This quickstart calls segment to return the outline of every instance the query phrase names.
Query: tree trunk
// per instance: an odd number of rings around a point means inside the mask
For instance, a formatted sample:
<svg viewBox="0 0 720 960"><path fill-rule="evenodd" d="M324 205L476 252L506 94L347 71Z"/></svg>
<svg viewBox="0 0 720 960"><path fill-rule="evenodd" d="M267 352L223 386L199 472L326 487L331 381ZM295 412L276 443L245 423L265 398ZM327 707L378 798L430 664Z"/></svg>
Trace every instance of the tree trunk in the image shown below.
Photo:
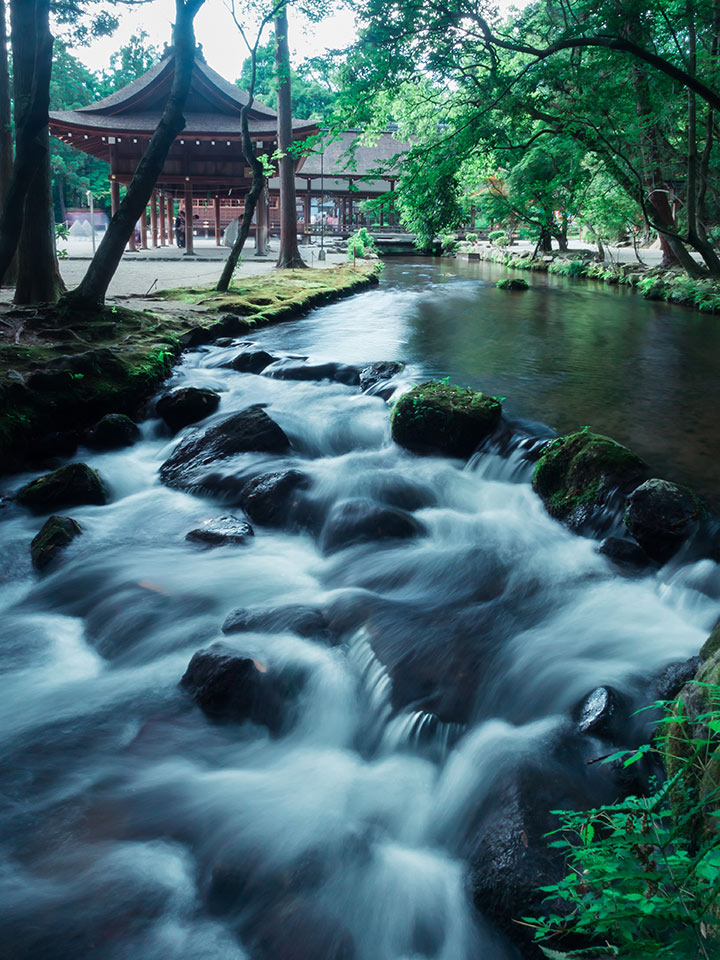
<svg viewBox="0 0 720 960"><path fill-rule="evenodd" d="M0 214L3 207L8 190L12 173L13 159L13 149L10 86L8 62L6 11L5 0L0 0ZM14 285L16 277L16 262L14 258L5 273L4 281L8 286Z"/></svg>
<svg viewBox="0 0 720 960"><path fill-rule="evenodd" d="M251 167L253 176L251 188L245 199L243 216L236 239L226 261L220 278L216 287L219 292L226 292L228 288L241 253L249 233L258 198L264 188L264 170L262 164L256 155L249 132L248 114L253 102L252 93L253 81L248 102L241 110L242 148L246 163Z"/></svg>
<svg viewBox="0 0 720 960"><path fill-rule="evenodd" d="M53 38L49 30L49 0L14 0L12 33L15 93L15 126L16 148L11 177L0 221L0 282L1 284L17 250L23 225L25 198L39 168L43 169L49 160L48 114Z"/></svg>
<svg viewBox="0 0 720 960"><path fill-rule="evenodd" d="M21 232L17 250L17 275L14 299L17 304L54 303L65 288L59 272L56 250L54 209L51 178L49 134L46 115L44 125L38 133L38 148L33 173L25 197ZM53 39L50 33L48 6L40 1L32 5L21 3L22 19L16 23L16 4L13 8L12 37L16 115L17 127L17 105L29 100L33 93L36 51L47 49L52 50Z"/></svg>
<svg viewBox="0 0 720 960"><path fill-rule="evenodd" d="M292 142L292 114L288 33L287 8L285 4L275 17L275 35L276 39L275 60L278 87L277 96L280 197L280 250L277 264L278 268L302 268L307 267L300 255L297 240L297 220L295 182L295 164L293 155L289 152Z"/></svg>
<svg viewBox="0 0 720 960"><path fill-rule="evenodd" d="M546 254L551 252L552 247L550 230L546 227L542 227L540 233L538 244L539 249L541 252Z"/></svg>
<svg viewBox="0 0 720 960"><path fill-rule="evenodd" d="M138 166L125 196L112 219L85 276L78 287L63 298L63 302L73 308L94 309L102 305L109 285L121 259L126 245L142 213L145 209L173 142L185 126L184 107L191 85L195 56L194 18L205 0L176 0L176 21L174 29L174 73L172 87L160 121Z"/></svg>

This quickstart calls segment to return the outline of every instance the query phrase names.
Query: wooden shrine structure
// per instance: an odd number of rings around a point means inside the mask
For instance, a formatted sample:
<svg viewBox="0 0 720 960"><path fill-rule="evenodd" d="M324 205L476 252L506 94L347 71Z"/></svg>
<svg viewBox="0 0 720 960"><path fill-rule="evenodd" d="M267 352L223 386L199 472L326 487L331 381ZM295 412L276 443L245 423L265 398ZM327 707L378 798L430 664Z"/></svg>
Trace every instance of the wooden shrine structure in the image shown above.
<svg viewBox="0 0 720 960"><path fill-rule="evenodd" d="M205 219L196 211L199 201L207 214L207 203L211 202L216 240L219 244L221 228L238 215L237 205L250 189L252 174L242 155L240 112L249 99L247 93L222 78L197 56L185 110L186 126L172 146L150 201L150 228L153 246L172 244L176 202L182 201L185 213L185 249L188 254L193 252L193 225ZM108 97L84 108L50 112L50 132L61 140L109 163L112 214L120 203L120 185L128 185L158 123L171 88L174 72L174 57L168 51L161 61L139 78ZM277 112L254 99L249 116L249 127L258 155L272 156L277 146ZM314 122L293 119L293 138L299 141L318 132ZM267 229L267 209L263 196L258 204L256 236ZM148 223L145 214L140 223L141 244L147 246ZM134 249L136 241L132 235L129 248Z"/></svg>
<svg viewBox="0 0 720 960"><path fill-rule="evenodd" d="M219 246L223 230L241 215L252 178L241 149L240 111L248 99L248 94L223 78L197 57L185 110L186 126L172 146L149 203L149 219L146 212L139 223L139 241L142 248L173 245L176 208L185 212L185 253L192 254L196 232L212 235ZM384 200L374 215L360 211L360 201L391 195L400 174L398 157L410 145L399 141L388 131L371 146L361 143L361 131L349 130L299 158L296 164L296 189L298 229L301 234L345 235L361 224L392 231L397 224L392 200ZM50 132L62 141L109 163L112 214L119 206L121 185L128 186L159 120L173 80L174 59L168 51L161 61L139 78L108 97L84 108L50 112ZM257 204L255 218L256 253L265 254L269 232L280 226L279 179L271 177ZM249 128L258 154L270 159L277 146L277 112L255 99L249 115ZM313 121L293 119L293 138L299 142L319 132ZM135 234L128 241L131 251L137 247Z"/></svg>

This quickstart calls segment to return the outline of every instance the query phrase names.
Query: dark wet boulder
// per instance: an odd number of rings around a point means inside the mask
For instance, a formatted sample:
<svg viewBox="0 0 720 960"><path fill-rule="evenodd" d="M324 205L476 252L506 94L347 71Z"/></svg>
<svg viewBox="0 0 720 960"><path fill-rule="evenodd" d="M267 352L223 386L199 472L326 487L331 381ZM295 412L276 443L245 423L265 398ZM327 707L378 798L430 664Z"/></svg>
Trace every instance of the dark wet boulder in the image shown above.
<svg viewBox="0 0 720 960"><path fill-rule="evenodd" d="M335 362L315 363L306 363L291 359L278 361L264 370L264 375L277 379L308 381L317 381L328 380L347 385L358 385L360 381L360 372L357 367Z"/></svg>
<svg viewBox="0 0 720 960"><path fill-rule="evenodd" d="M185 539L194 542L211 546L246 543L254 534L252 527L249 523L234 516L222 516L205 521L198 527L188 532Z"/></svg>
<svg viewBox="0 0 720 960"><path fill-rule="evenodd" d="M664 667L654 679L651 696L647 698L653 701L658 700L670 701L676 698L684 686L694 678L704 658L702 654L683 661L674 661Z"/></svg>
<svg viewBox="0 0 720 960"><path fill-rule="evenodd" d="M694 533L704 512L701 502L689 488L659 479L650 479L635 489L627 499L624 520L627 529L649 556L661 563L668 561Z"/></svg>
<svg viewBox="0 0 720 960"><path fill-rule="evenodd" d="M303 676L295 669L282 671L245 656L221 643L215 643L208 648L195 652L180 684L209 718L216 721L241 723L248 720L256 724L265 726L273 733L278 733L288 718L288 708L301 690L303 682Z"/></svg>
<svg viewBox="0 0 720 960"><path fill-rule="evenodd" d="M184 489L199 485L209 466L240 453L252 451L283 454L289 450L289 441L283 430L268 416L262 405L257 404L244 409L199 435L195 434L183 440L160 468L160 478L169 486Z"/></svg>
<svg viewBox="0 0 720 960"><path fill-rule="evenodd" d="M80 525L72 518L63 516L53 515L45 523L33 539L30 547L32 563L39 570L45 569L51 561L57 557L60 551L82 533Z"/></svg>
<svg viewBox="0 0 720 960"><path fill-rule="evenodd" d="M551 516L563 521L574 530L588 525L601 526L608 521L611 510L619 500L646 478L649 469L644 461L625 447L608 438L585 430L553 440L546 445L535 467L532 482L534 491L539 494Z"/></svg>
<svg viewBox="0 0 720 960"><path fill-rule="evenodd" d="M600 686L591 691L578 706L574 712L578 732L582 734L591 733L595 735L604 736L611 735L618 725L623 705L623 698L614 688L607 686Z"/></svg>
<svg viewBox="0 0 720 960"><path fill-rule="evenodd" d="M464 459L468 458L495 429L500 421L502 407L499 400L475 391L460 388L441 381L430 381L413 388L399 398L394 407L391 418L392 435L395 442L417 453L440 453Z"/></svg>
<svg viewBox="0 0 720 960"><path fill-rule="evenodd" d="M330 554L356 543L393 539L406 539L422 535L426 532L424 525L411 514L398 508L383 506L368 500L357 498L336 503L329 513L321 534L320 545L324 554Z"/></svg>
<svg viewBox="0 0 720 960"><path fill-rule="evenodd" d="M529 290L529 285L525 279L512 277L514 278L505 278L497 281L496 286L498 289L518 292Z"/></svg>
<svg viewBox="0 0 720 960"><path fill-rule="evenodd" d="M380 361L366 365L360 370L359 379L359 384L363 392L364 392L384 381L389 380L404 370L404 364L397 361Z"/></svg>
<svg viewBox="0 0 720 960"><path fill-rule="evenodd" d="M633 541L617 537L608 537L602 541L597 551L620 566L641 569L648 566L650 559L643 549Z"/></svg>
<svg viewBox="0 0 720 960"><path fill-rule="evenodd" d="M233 358L230 362L229 366L238 372L259 374L267 367L278 360L278 358L259 348L247 348Z"/></svg>
<svg viewBox="0 0 720 960"><path fill-rule="evenodd" d="M230 613L223 624L222 631L227 634L256 631L268 633L291 632L303 637L331 644L337 641L337 636L331 627L325 614L320 608L301 604L290 604L276 608L238 608Z"/></svg>
<svg viewBox="0 0 720 960"><path fill-rule="evenodd" d="M299 513L302 509L301 493L309 488L311 484L310 477L298 470L291 469L259 475L250 480L241 490L240 500L247 514L253 522L267 526L279 527L299 519Z"/></svg>
<svg viewBox="0 0 720 960"><path fill-rule="evenodd" d="M17 492L16 498L19 503L37 512L42 512L55 508L89 504L104 505L107 501L107 492L97 472L80 461L66 465L27 484Z"/></svg>
<svg viewBox="0 0 720 960"><path fill-rule="evenodd" d="M99 450L106 450L117 449L134 444L140 437L140 431L136 423L126 415L117 413L112 413L104 416L87 435L86 442L87 446Z"/></svg>
<svg viewBox="0 0 720 960"><path fill-rule="evenodd" d="M175 431L205 418L217 410L220 402L220 396L216 391L206 388L186 387L171 391L161 396L156 403L156 412L174 432Z"/></svg>
<svg viewBox="0 0 720 960"><path fill-rule="evenodd" d="M557 827L558 823L549 812L554 802L543 792L536 802L515 789L507 789L502 800L497 802L482 827L478 841L470 856L470 883L475 906L515 940L531 939L532 934L519 927L517 922L525 917L564 912L562 901L548 903L541 887L559 882L566 873L563 855L549 846L546 834Z"/></svg>

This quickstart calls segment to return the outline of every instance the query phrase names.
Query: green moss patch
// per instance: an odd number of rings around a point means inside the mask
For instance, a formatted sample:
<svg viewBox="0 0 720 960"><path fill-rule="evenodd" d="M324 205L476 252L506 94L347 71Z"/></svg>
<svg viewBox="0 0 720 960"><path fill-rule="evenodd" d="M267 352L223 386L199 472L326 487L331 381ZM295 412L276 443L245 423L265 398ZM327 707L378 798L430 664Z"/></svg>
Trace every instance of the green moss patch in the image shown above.
<svg viewBox="0 0 720 960"><path fill-rule="evenodd" d="M500 419L502 407L500 400L475 391L454 386L445 381L429 381L414 388L401 396L395 405L391 417L392 436L397 443L417 453L440 452L454 457L467 458L495 429Z"/></svg>
<svg viewBox="0 0 720 960"><path fill-rule="evenodd" d="M109 306L97 311L73 314L55 306L41 311L12 308L3 313L3 337L0 341L0 463L5 471L23 468L28 459L49 452L39 439L53 433L67 434L91 426L107 413L137 414L140 405L157 390L185 346L208 342L218 337L242 335L251 328L291 318L309 309L377 282L378 266L362 264L355 269L350 265L325 269L276 272L235 282L227 294L219 295L209 288L189 288L156 294L157 312ZM183 316L181 303L205 306ZM163 312L163 301L173 301L173 311Z"/></svg>
<svg viewBox="0 0 720 960"><path fill-rule="evenodd" d="M537 463L533 476L533 488L541 496L550 515L567 522L572 526L579 526L592 515L595 508L603 507L613 493L625 494L648 476L648 467L642 459L625 447L611 439L585 430L555 440L548 444Z"/></svg>

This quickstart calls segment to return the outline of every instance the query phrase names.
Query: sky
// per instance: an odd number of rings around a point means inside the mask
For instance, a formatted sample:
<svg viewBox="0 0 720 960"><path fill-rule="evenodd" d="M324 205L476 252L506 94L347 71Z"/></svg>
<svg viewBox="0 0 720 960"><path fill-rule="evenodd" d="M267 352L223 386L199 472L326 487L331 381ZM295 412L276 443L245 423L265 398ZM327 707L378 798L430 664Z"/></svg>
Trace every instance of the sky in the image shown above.
<svg viewBox="0 0 720 960"><path fill-rule="evenodd" d="M106 67L113 52L126 43L130 36L143 28L148 34L151 42L161 47L170 42L175 7L174 0L155 0L134 9L125 9L119 4L113 6L120 19L120 26L113 36L96 41L91 46L74 49L74 53L92 70L99 71ZM226 0L207 0L196 17L195 30L197 41L202 44L205 58L208 64L228 80L233 81L240 75L242 62L246 55L246 48L232 19ZM345 46L355 38L355 18L351 9L346 8L317 24L303 23L291 8L289 12L291 56L296 63L308 57L320 55L327 50ZM271 29L266 28L265 38L272 35Z"/></svg>

